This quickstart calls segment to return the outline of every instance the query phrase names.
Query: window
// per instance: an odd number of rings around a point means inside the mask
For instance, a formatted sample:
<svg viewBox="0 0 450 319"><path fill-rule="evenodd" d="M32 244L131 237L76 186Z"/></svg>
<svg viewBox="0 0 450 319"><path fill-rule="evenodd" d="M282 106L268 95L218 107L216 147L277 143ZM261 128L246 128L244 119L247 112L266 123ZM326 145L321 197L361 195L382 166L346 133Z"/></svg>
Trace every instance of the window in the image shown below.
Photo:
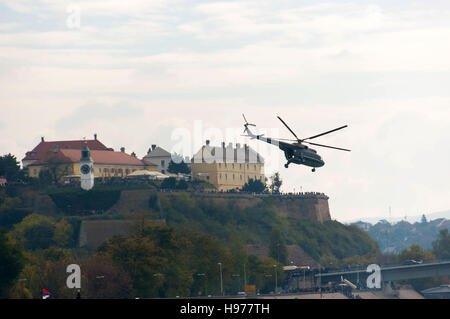
<svg viewBox="0 0 450 319"><path fill-rule="evenodd" d="M107 173L108 171L107 167L106 169L105 167L103 170L104 173Z"/></svg>
<svg viewBox="0 0 450 319"><path fill-rule="evenodd" d="M220 164L219 162L218 167L221 168L221 163Z"/></svg>
<svg viewBox="0 0 450 319"><path fill-rule="evenodd" d="M241 166L238 168L242 169L242 164L238 164Z"/></svg>
<svg viewBox="0 0 450 319"><path fill-rule="evenodd" d="M235 174L232 175L233 181L235 178Z"/></svg>
<svg viewBox="0 0 450 319"><path fill-rule="evenodd" d="M242 180L242 175L240 175L240 180Z"/></svg>
<svg viewBox="0 0 450 319"><path fill-rule="evenodd" d="M225 163L225 168L227 168L227 163Z"/></svg>
<svg viewBox="0 0 450 319"><path fill-rule="evenodd" d="M119 172L120 174L123 172L122 168L119 168L118 170L118 174Z"/></svg>
<svg viewBox="0 0 450 319"><path fill-rule="evenodd" d="M33 174L36 175L37 175L37 169L33 169Z"/></svg>
<svg viewBox="0 0 450 319"><path fill-rule="evenodd" d="M115 173L115 169L113 168L111 168L110 172L113 173Z"/></svg>
<svg viewBox="0 0 450 319"><path fill-rule="evenodd" d="M227 174L225 174L225 178L227 181Z"/></svg>
<svg viewBox="0 0 450 319"><path fill-rule="evenodd" d="M232 169L234 169L234 162L232 165Z"/></svg>
<svg viewBox="0 0 450 319"><path fill-rule="evenodd" d="M206 179L209 180L209 176L210 175L206 176Z"/></svg>
<svg viewBox="0 0 450 319"><path fill-rule="evenodd" d="M256 170L256 164L254 164L254 170Z"/></svg>
<svg viewBox="0 0 450 319"><path fill-rule="evenodd" d="M222 179L222 174L220 172L219 177L219 179Z"/></svg>
<svg viewBox="0 0 450 319"><path fill-rule="evenodd" d="M100 173L101 173L101 168L97 168L97 172Z"/></svg>
<svg viewBox="0 0 450 319"><path fill-rule="evenodd" d="M161 166L164 167L165 167L165 160L161 160Z"/></svg>
<svg viewBox="0 0 450 319"><path fill-rule="evenodd" d="M164 174L165 174L165 170L161 170L161 173Z"/></svg>
<svg viewBox="0 0 450 319"><path fill-rule="evenodd" d="M249 164L247 164L247 171L249 168Z"/></svg>

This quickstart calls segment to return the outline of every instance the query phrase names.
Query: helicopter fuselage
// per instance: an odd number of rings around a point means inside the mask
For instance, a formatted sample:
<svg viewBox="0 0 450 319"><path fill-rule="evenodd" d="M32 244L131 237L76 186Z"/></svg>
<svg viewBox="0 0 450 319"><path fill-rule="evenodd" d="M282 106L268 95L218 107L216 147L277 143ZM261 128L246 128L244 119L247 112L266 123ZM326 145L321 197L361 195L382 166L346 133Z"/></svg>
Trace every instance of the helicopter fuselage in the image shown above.
<svg viewBox="0 0 450 319"><path fill-rule="evenodd" d="M325 162L322 160L321 156L317 154L316 150L312 149L307 146L300 143L287 143L271 138L266 138L258 135L254 138L279 147L284 152L285 156L289 163L299 164L315 168L324 166Z"/></svg>

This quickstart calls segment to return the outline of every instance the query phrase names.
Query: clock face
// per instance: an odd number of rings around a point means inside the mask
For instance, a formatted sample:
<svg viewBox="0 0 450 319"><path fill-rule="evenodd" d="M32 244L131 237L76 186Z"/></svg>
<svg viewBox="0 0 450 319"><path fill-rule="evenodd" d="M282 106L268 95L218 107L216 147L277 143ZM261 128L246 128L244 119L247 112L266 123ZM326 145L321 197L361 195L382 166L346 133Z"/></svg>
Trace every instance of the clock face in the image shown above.
<svg viewBox="0 0 450 319"><path fill-rule="evenodd" d="M82 174L89 174L90 170L90 169L89 165L85 164L81 166L80 170Z"/></svg>

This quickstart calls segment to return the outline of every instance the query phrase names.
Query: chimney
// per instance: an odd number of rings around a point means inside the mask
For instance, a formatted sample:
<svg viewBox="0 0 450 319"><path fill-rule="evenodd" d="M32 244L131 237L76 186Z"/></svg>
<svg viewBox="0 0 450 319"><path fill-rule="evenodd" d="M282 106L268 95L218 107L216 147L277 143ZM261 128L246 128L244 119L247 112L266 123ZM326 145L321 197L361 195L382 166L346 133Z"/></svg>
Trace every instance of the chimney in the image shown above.
<svg viewBox="0 0 450 319"><path fill-rule="evenodd" d="M125 147L121 147L120 150L122 153L125 153Z"/></svg>
<svg viewBox="0 0 450 319"><path fill-rule="evenodd" d="M41 137L41 142L45 142L44 139L44 137Z"/></svg>
<svg viewBox="0 0 450 319"><path fill-rule="evenodd" d="M210 142L210 140L206 140L206 145L209 146Z"/></svg>
<svg viewBox="0 0 450 319"><path fill-rule="evenodd" d="M240 147L240 143L236 143L236 148L239 149Z"/></svg>
<svg viewBox="0 0 450 319"><path fill-rule="evenodd" d="M94 140L97 140L97 134L95 132L94 136Z"/></svg>
<svg viewBox="0 0 450 319"><path fill-rule="evenodd" d="M151 146L152 150L155 150L156 146L156 144L152 144Z"/></svg>
<svg viewBox="0 0 450 319"><path fill-rule="evenodd" d="M136 155L133 151L131 154L132 157L136 157Z"/></svg>
<svg viewBox="0 0 450 319"><path fill-rule="evenodd" d="M222 148L225 148L225 142L222 142Z"/></svg>
<svg viewBox="0 0 450 319"><path fill-rule="evenodd" d="M229 149L230 148L233 148L233 146L231 142L228 144Z"/></svg>

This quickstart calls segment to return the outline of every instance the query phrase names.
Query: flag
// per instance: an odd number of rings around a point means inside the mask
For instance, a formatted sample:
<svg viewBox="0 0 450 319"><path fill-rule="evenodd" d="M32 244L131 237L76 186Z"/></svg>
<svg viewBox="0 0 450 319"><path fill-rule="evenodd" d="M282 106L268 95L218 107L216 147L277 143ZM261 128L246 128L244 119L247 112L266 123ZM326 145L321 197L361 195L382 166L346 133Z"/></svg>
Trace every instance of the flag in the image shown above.
<svg viewBox="0 0 450 319"><path fill-rule="evenodd" d="M50 292L45 289L42 289L42 299L46 299L50 297Z"/></svg>

